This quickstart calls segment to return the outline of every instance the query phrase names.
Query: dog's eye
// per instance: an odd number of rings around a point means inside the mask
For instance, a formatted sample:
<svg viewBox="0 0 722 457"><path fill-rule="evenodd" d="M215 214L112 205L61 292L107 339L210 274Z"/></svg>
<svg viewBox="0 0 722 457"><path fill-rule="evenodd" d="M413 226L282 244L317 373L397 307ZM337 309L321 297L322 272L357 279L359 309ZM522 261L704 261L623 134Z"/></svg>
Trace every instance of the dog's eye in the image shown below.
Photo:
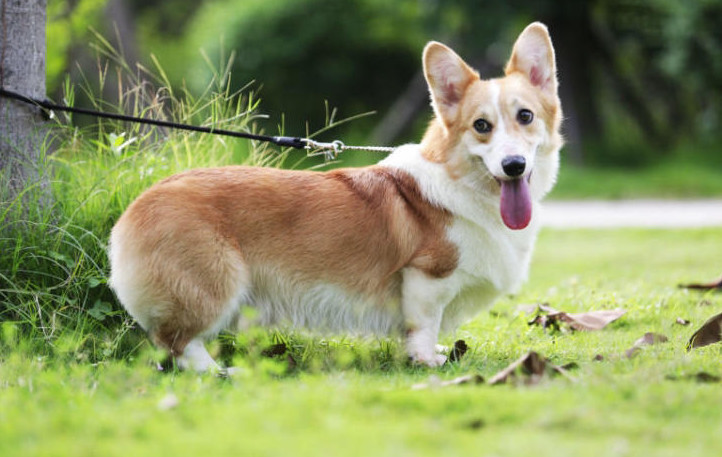
<svg viewBox="0 0 722 457"><path fill-rule="evenodd" d="M528 125L529 124L533 121L534 115L530 110L526 109L522 109L518 111L517 116L517 120L520 124L524 125Z"/></svg>
<svg viewBox="0 0 722 457"><path fill-rule="evenodd" d="M491 131L493 127L491 123L490 123L486 120L482 118L475 120L473 125L475 130L479 133L484 134L491 132Z"/></svg>

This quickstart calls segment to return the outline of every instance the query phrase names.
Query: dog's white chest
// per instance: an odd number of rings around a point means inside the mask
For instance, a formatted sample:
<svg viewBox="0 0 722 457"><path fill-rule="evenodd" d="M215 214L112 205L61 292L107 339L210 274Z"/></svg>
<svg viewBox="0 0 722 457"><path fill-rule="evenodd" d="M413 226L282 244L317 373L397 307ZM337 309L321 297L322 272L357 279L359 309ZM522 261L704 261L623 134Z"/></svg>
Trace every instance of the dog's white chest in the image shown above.
<svg viewBox="0 0 722 457"><path fill-rule="evenodd" d="M532 250L538 229L537 224L533 223L523 231L513 232L507 229L498 221L491 219L480 224L464 219L457 219L449 229L448 236L459 248L460 256L458 270L480 282L487 282L501 293L512 293L517 292L522 283L527 279Z"/></svg>
<svg viewBox="0 0 722 457"><path fill-rule="evenodd" d="M449 279L457 284L459 292L444 311L441 328L445 331L453 330L460 324L477 314L480 310L489 305L502 294L517 292L522 284L527 279L533 244L538 230L535 222L522 232L511 232L502 227L500 222L490 220L480 225L465 219L457 219L448 231L448 237L458 245L460 255L458 268Z"/></svg>

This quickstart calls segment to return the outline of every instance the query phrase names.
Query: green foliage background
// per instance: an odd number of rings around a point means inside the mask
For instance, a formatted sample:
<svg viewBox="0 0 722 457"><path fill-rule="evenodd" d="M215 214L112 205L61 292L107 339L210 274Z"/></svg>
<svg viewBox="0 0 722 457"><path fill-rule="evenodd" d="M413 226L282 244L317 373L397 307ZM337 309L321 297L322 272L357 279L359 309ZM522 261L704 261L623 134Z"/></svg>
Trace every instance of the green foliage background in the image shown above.
<svg viewBox="0 0 722 457"><path fill-rule="evenodd" d="M212 70L230 63L233 87L240 88L252 82L263 98L262 110L269 120L257 122L262 129L301 135L323 126L326 116L325 100L344 117L372 110L379 113L333 133L353 141L367 141L379 122L402 122L384 117L419 72L421 48L430 39L447 42L487 77L499 75L516 35L529 21L540 20L548 24L557 49L568 144L568 160L589 165L647 166L674 155L673 151L693 149L699 142L718 142L722 99L722 0L557 0L495 2L412 0L236 0L192 1L129 0L123 3L128 19L99 14L103 7L119 0L50 0L48 92L57 95L63 72L73 68L73 59L87 54L87 26L96 28L108 38L116 36L113 21L125 20L129 30L117 44L134 49L141 64L151 66L153 55L164 69L170 84L198 95L212 76ZM430 114L426 104L420 104L413 119L403 121L399 133L389 140L395 144L417 139ZM423 89L418 89L415 98L425 97Z"/></svg>
<svg viewBox="0 0 722 457"><path fill-rule="evenodd" d="M76 63L72 61L75 54L74 49L87 42L91 35L89 28L101 22L102 12L108 0L49 0L47 6L47 13L48 21L46 33L46 67L47 85L51 92L58 90L68 69Z"/></svg>

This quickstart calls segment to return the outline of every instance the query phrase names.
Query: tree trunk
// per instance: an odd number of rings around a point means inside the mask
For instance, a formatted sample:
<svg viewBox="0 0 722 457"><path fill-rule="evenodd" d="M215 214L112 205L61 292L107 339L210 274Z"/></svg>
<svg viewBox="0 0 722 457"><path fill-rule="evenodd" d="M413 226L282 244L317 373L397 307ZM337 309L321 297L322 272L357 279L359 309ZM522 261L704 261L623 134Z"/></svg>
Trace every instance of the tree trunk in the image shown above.
<svg viewBox="0 0 722 457"><path fill-rule="evenodd" d="M46 0L0 0L0 85L4 88L34 98L45 99L45 54ZM44 173L42 146L45 134L44 121L41 110L36 107L16 101L0 98L0 187L0 201L13 201L18 193L24 188L39 183L41 189L47 189Z"/></svg>
<svg viewBox="0 0 722 457"><path fill-rule="evenodd" d="M573 164L582 165L585 161L583 146L583 141L592 143L598 141L602 132L601 118L597 101L592 90L594 65L598 51L593 47L590 35L591 7L588 3L577 0L558 1L558 8L553 8L548 17L543 18L549 27L552 35L559 72L559 90L564 114L563 133L565 140L565 155Z"/></svg>

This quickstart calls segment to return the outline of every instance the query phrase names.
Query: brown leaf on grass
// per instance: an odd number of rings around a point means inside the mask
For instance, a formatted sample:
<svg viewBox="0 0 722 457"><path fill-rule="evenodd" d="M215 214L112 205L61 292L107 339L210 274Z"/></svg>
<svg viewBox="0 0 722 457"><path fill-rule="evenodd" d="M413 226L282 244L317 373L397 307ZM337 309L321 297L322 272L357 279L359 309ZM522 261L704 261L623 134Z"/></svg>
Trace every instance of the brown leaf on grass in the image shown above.
<svg viewBox="0 0 722 457"><path fill-rule="evenodd" d="M678 317L675 322L680 325L686 326L690 324L690 322L689 320Z"/></svg>
<svg viewBox="0 0 722 457"><path fill-rule="evenodd" d="M297 363L293 357L288 350L288 347L283 343L279 343L270 346L265 349L261 351L261 355L265 357L272 358L278 358L285 355L286 360L288 369L292 371L297 367Z"/></svg>
<svg viewBox="0 0 722 457"><path fill-rule="evenodd" d="M651 332L647 332L635 342L633 346L625 352L626 357L629 358L636 356L639 351L641 351L642 347L654 345L667 342L669 338L664 335Z"/></svg>
<svg viewBox="0 0 722 457"><path fill-rule="evenodd" d="M555 365L551 363L545 358L534 351L530 351L499 372L489 379L488 384L493 385L501 384L509 382L531 385L539 383L545 374L560 374L574 381L574 378L563 368Z"/></svg>
<svg viewBox="0 0 722 457"><path fill-rule="evenodd" d="M540 304L538 307L538 313L529 323L529 325L540 325L544 328L553 327L559 330L559 322L563 322L569 325L570 329L581 331L589 331L600 330L619 318L626 313L626 310L617 309L613 310L605 310L591 311L583 313L569 313L557 310L545 304Z"/></svg>
<svg viewBox="0 0 722 457"><path fill-rule="evenodd" d="M470 374L451 379L453 380L442 381L436 376L432 376L429 381L430 382L415 384L411 387L414 390L421 390L431 388L437 388L468 384L482 384L485 380L480 374Z"/></svg>
<svg viewBox="0 0 722 457"><path fill-rule="evenodd" d="M667 375L665 378L672 381L686 380L690 380L695 381L701 383L717 383L722 382L722 377L715 375L702 371L701 372L679 376L673 375Z"/></svg>
<svg viewBox="0 0 722 457"><path fill-rule="evenodd" d="M722 290L722 277L714 281L703 283L681 284L678 287L683 288L698 290L712 290L717 289Z"/></svg>
<svg viewBox="0 0 722 457"><path fill-rule="evenodd" d="M464 424L466 429L467 428L473 430L478 430L484 427L486 422L482 419L472 419L474 420L469 421L465 424Z"/></svg>
<svg viewBox="0 0 722 457"><path fill-rule="evenodd" d="M692 335L688 343L687 348L688 351L693 348L702 347L722 341L722 313L710 318Z"/></svg>
<svg viewBox="0 0 722 457"><path fill-rule="evenodd" d="M471 374L469 375L462 376L451 380L442 382L440 384L442 387L454 385L471 384L479 384L484 383L485 379L481 375L477 374Z"/></svg>
<svg viewBox="0 0 722 457"><path fill-rule="evenodd" d="M550 375L559 374L573 381L575 380L569 373L567 368L571 369L576 368L576 364L572 363L568 364L563 367L558 366L551 363L545 358L533 351L530 351L488 380L488 385L495 385L510 382L510 383L531 385L539 383L545 375ZM441 381L437 376L432 376L428 382L416 384L412 386L412 390L419 390L469 384L481 384L485 382L484 378L478 374L469 374L445 381Z"/></svg>
<svg viewBox="0 0 722 457"><path fill-rule="evenodd" d="M261 355L265 357L269 357L270 358L286 354L287 350L287 346L283 343L279 343L270 346L261 351Z"/></svg>
<svg viewBox="0 0 722 457"><path fill-rule="evenodd" d="M559 330L560 315L562 312L553 308L546 303L538 304L534 310L529 311L528 315L536 311L536 315L528 323L528 325L539 325L545 329L551 327L555 330Z"/></svg>
<svg viewBox="0 0 722 457"><path fill-rule="evenodd" d="M647 332L634 343L634 345L639 347L643 346L654 345L661 343L668 342L668 337L662 334L655 333L651 332Z"/></svg>
<svg viewBox="0 0 722 457"><path fill-rule="evenodd" d="M576 330L583 330L590 331L602 329L612 322L618 319L627 312L625 310L618 309L614 310L609 310L591 311L586 313L574 314L566 314L567 319L561 318L569 323L572 328Z"/></svg>
<svg viewBox="0 0 722 457"><path fill-rule="evenodd" d="M533 313L537 312L540 306L546 306L547 304L540 305L538 304L518 304L515 308L515 313L521 313L529 315Z"/></svg>
<svg viewBox="0 0 722 457"><path fill-rule="evenodd" d="M468 350L468 347L464 340L458 340L454 343L454 347L451 350L448 358L449 362L456 362L460 360Z"/></svg>

